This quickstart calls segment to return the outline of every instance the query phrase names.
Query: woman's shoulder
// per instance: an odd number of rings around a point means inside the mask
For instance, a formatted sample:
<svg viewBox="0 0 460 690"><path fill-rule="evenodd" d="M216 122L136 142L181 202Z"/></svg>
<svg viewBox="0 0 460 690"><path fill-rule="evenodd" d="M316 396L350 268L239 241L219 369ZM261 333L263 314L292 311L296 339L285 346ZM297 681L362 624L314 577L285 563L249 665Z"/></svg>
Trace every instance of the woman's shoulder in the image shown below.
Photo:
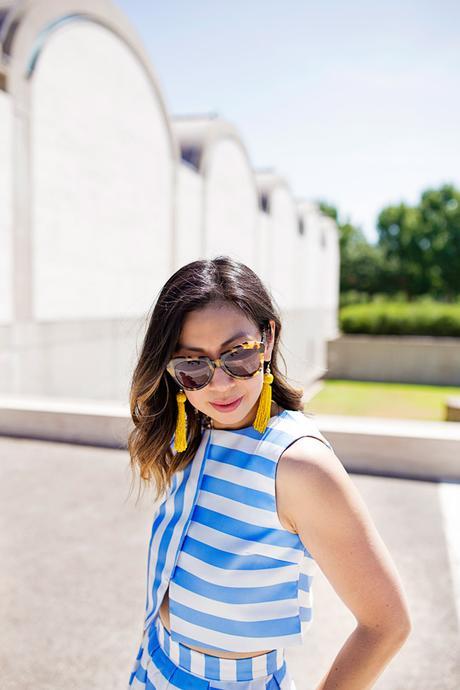
<svg viewBox="0 0 460 690"><path fill-rule="evenodd" d="M297 524L298 515L293 513L294 508L304 510L307 514L313 506L317 506L317 500L320 495L323 501L329 501L339 492L343 491L350 483L350 479L344 465L335 453L331 445L319 430L316 421L312 418L301 419L302 412L294 413L294 418L299 425L300 432L281 454L278 464L277 480L284 505L288 506L290 524Z"/></svg>
<svg viewBox="0 0 460 690"><path fill-rule="evenodd" d="M332 445L323 434L320 429L317 421L313 414L307 414L302 410L292 410L286 409L279 415L279 419L275 429L284 432L289 438L289 447L302 438L314 438L318 440L332 451Z"/></svg>
<svg viewBox="0 0 460 690"><path fill-rule="evenodd" d="M295 533L299 533L299 526L302 521L301 512L305 511L304 519L308 519L313 506L318 506L317 497L322 496L323 501L328 501L340 483L345 469L330 445L322 435L313 419L307 418L305 424L298 414L294 416L299 425L301 433L294 435L292 442L288 444L279 458L276 479L280 513L284 516L286 524L290 525Z"/></svg>
<svg viewBox="0 0 460 690"><path fill-rule="evenodd" d="M307 478L310 485L312 480L319 480L327 475L337 475L345 471L343 465L335 453L331 445L321 432L314 416L306 416L302 410L295 411L287 410L283 416L282 425L282 431L288 433L289 439L287 444L279 459L279 475L280 483L288 485L296 486Z"/></svg>

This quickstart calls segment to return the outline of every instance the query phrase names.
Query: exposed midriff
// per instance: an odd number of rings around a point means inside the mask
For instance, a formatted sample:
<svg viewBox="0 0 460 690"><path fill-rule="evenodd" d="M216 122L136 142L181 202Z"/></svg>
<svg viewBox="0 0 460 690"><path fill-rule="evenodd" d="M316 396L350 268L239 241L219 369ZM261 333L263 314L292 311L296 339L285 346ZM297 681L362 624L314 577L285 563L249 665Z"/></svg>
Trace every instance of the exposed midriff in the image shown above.
<svg viewBox="0 0 460 690"><path fill-rule="evenodd" d="M270 652L271 650L244 653L226 652L222 651L217 654L215 649L210 650L210 649L198 647L187 644L186 646L197 651L219 657L233 659L257 656ZM160 618L165 628L170 632L169 603L169 586L166 593L159 610Z"/></svg>

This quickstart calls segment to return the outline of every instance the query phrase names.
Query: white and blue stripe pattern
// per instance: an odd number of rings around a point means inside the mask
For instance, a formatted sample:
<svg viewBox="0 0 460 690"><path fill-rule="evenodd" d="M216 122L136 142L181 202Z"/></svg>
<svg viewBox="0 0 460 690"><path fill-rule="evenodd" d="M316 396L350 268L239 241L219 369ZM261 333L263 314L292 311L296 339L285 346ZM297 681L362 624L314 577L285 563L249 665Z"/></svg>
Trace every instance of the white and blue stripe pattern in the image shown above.
<svg viewBox="0 0 460 690"><path fill-rule="evenodd" d="M158 508L153 523L148 553L146 611L144 622L145 631L157 614L169 584L170 577L179 553L181 543L187 529L193 507L195 504L204 468L205 451L209 442L210 430L206 430L192 462L183 470L176 472L172 480L170 487Z"/></svg>
<svg viewBox="0 0 460 690"><path fill-rule="evenodd" d="M248 652L302 644L304 632L312 622L312 596L310 587L315 565L313 559L297 535L290 532L281 525L276 511L275 482L277 463L282 452L296 439L305 435L319 435L311 420L299 412L285 410L275 418L262 436L251 427L240 429L212 430L206 448L204 469L198 495L181 549L169 583L169 604L172 640L219 651Z"/></svg>
<svg viewBox="0 0 460 690"><path fill-rule="evenodd" d="M138 656L148 651L144 643L147 632L156 618L162 601L169 585L171 638L173 642L220 651L249 652L268 649L273 650L303 643L303 633L312 621L312 599L311 584L315 563L299 537L281 526L276 510L275 481L277 463L283 451L301 436L314 436L331 447L312 420L300 411L286 410L271 418L263 435L250 427L232 430L204 429L201 442L192 462L183 470L176 473L154 516L148 552L146 602L143 632Z"/></svg>
<svg viewBox="0 0 460 690"><path fill-rule="evenodd" d="M132 690L171 690L177 688L184 690L273 690L297 690L288 670L284 650L274 650L265 654L245 658L233 659L221 658L191 649L181 643L172 640L168 631L163 625L158 615L145 633L131 675L128 687Z"/></svg>

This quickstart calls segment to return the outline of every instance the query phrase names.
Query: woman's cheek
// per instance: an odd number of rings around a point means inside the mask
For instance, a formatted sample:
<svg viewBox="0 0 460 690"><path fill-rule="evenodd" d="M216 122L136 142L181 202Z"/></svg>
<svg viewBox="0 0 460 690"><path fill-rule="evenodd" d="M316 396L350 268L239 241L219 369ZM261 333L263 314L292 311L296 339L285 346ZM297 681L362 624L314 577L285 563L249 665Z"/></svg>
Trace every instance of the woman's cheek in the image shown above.
<svg viewBox="0 0 460 690"><path fill-rule="evenodd" d="M204 398L204 396L199 394L197 391L196 393L190 392L186 392L187 397L192 406L193 406L200 410L203 406Z"/></svg>

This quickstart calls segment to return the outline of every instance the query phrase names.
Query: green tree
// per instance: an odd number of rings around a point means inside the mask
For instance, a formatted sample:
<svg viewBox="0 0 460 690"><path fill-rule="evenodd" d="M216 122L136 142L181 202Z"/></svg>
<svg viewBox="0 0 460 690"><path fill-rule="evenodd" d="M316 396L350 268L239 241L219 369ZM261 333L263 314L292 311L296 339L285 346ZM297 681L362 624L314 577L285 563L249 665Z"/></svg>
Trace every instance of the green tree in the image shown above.
<svg viewBox="0 0 460 690"><path fill-rule="evenodd" d="M454 188L453 184L445 184L439 190L429 189L422 193L419 206L420 210L422 233L424 238L424 243L431 258L430 274L434 292L438 294L443 293L450 301L460 294L460 191Z"/></svg>
<svg viewBox="0 0 460 690"><path fill-rule="evenodd" d="M377 226L379 238L378 243L386 260L388 268L386 272L387 284L390 290L398 289L404 291L409 297L430 292L431 285L429 274L430 259L424 247L419 209L401 204L387 207L380 212L377 222Z"/></svg>
<svg viewBox="0 0 460 690"><path fill-rule="evenodd" d="M422 294L431 294L437 297L446 297L451 300L460 293L460 192L451 185L445 184L439 190L429 189L423 192L419 203L413 207L402 203L384 208L380 213L377 220L378 244L383 253L385 264L388 268L386 276L388 287L404 290L409 297Z"/></svg>

